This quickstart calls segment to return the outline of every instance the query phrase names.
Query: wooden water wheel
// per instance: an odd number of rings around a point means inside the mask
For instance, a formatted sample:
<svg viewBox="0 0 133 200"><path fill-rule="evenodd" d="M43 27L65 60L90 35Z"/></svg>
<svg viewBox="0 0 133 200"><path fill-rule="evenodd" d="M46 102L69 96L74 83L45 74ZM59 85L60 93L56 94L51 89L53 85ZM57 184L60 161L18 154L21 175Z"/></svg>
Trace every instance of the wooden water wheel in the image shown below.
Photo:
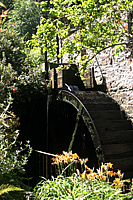
<svg viewBox="0 0 133 200"><path fill-rule="evenodd" d="M133 127L130 119L126 116L125 112L121 110L119 104L105 93L97 91L82 91L70 92L65 90L61 90L58 94L56 101L62 102L62 101L72 105L77 111L77 115L76 117L78 120L77 116L81 116L88 129L88 134L90 134L93 142L96 154L97 159L99 164L102 162L113 162L114 170L121 169L125 174L125 178L133 177ZM76 125L76 120L75 123Z"/></svg>

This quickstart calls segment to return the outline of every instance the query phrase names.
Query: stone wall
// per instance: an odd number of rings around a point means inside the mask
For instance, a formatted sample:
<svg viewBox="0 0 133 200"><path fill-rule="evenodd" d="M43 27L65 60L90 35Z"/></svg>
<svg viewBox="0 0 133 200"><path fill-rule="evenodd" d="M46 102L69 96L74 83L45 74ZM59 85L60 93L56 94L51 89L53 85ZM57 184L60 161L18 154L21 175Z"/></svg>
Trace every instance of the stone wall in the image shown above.
<svg viewBox="0 0 133 200"><path fill-rule="evenodd" d="M117 55L113 55L114 51L110 49L105 51L101 54L95 58L94 62L92 65L94 68L96 82L98 85L105 84L106 88L108 94L116 100L126 112L132 121L133 121L133 59L129 58L129 56L130 52L126 52L126 50L122 52L121 52Z"/></svg>
<svg viewBox="0 0 133 200"><path fill-rule="evenodd" d="M125 111L132 121L133 121L133 58L129 58L129 55L132 53L127 50L121 52L117 55L114 55L115 50L109 49L108 49L104 51L93 60L93 64L88 66L90 67L94 67L95 80L96 80L97 85L104 85L106 89L107 94L109 95L118 102ZM67 53L65 56L64 54L63 62L68 62L68 58ZM77 62L79 62L80 56L77 58ZM104 87L98 87L99 90Z"/></svg>

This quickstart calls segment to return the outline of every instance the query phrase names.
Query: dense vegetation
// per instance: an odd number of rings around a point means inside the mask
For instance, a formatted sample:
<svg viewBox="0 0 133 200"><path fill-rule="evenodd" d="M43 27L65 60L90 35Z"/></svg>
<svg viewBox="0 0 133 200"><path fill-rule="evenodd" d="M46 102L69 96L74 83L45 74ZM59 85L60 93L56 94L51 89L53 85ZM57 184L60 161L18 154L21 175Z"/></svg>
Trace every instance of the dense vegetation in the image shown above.
<svg viewBox="0 0 133 200"><path fill-rule="evenodd" d="M21 104L25 102L30 102L34 98L38 98L38 92L44 96L46 89L45 81L42 76L41 68L36 66L41 62L43 62L44 59L38 48L34 52L26 45L25 38L25 31L22 32L16 28L17 24L20 20L16 20L16 26L11 19L9 12L15 11L17 5L15 1L9 2L10 1L4 2L0 2L1 7L3 11L1 11L0 24L0 95L0 160L0 199L12 199L19 200L24 198L24 191L28 190L29 192L30 187L24 184L23 181L25 178L25 168L24 166L28 163L28 159L32 152L32 149L30 145L30 141L21 141L19 138L19 129L21 113ZM29 1L24 1L25 5L29 3L38 9L33 2ZM19 111L15 112L18 114L17 117L13 111L14 104ZM40 21L38 14L38 23L35 19L36 24L32 24L34 28ZM31 14L35 17L33 8ZM35 29L33 28L30 34L34 33ZM21 0L22 5L19 6L20 11L23 4ZM26 21L26 15L24 15ZM30 10L32 7L30 5ZM24 31L25 29L23 25Z"/></svg>

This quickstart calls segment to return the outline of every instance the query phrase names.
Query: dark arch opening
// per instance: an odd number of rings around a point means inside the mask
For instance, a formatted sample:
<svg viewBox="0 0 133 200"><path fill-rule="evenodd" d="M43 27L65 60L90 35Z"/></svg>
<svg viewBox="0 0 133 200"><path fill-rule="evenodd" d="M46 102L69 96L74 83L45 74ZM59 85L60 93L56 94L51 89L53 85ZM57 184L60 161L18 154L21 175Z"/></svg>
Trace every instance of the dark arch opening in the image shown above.
<svg viewBox="0 0 133 200"><path fill-rule="evenodd" d="M76 122L77 111L71 104L61 101L54 101L50 103L49 108L49 140L48 148L50 152L55 153L62 153L63 150L68 152L68 148L71 141ZM87 158L89 159L88 163L87 163L89 167L98 167L98 163L97 159L93 142L91 136L87 127L85 123L84 122L82 117L81 116L78 124L78 128L75 137L73 145L72 150L73 153L77 153L81 158Z"/></svg>
<svg viewBox="0 0 133 200"><path fill-rule="evenodd" d="M63 150L68 152L68 148L71 141L76 122L77 111L71 104L61 101L52 101L49 103L48 122L47 119L47 96L44 97L37 100L37 101L26 104L24 107L25 112L23 112L20 119L21 123L20 128L20 135L19 140L21 141L30 140L31 145L33 149L33 152L30 158L29 157L28 165L25 166L26 170L26 178L33 178L29 180L27 179L23 182L30 185L30 186L34 186L40 181L42 176L46 177L46 165L48 165L49 178L51 178L52 172L51 162L51 158L52 157L48 156L48 164L46 164L46 155L35 152L34 150L37 150L49 153L55 154L57 153L61 154ZM90 160L87 164L90 168L94 167L98 167L97 159L94 146L92 141L91 136L86 125L81 117L79 121L79 125L76 134L72 150L73 153L77 153L81 158L87 158ZM48 130L47 127L47 121L48 123ZM48 133L48 138L46 137Z"/></svg>

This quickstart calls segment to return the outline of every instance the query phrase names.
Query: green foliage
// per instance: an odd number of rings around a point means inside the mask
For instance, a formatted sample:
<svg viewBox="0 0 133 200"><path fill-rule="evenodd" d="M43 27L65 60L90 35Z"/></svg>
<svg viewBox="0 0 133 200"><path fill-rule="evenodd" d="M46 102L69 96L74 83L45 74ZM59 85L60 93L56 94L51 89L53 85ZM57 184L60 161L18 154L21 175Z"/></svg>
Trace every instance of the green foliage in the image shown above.
<svg viewBox="0 0 133 200"><path fill-rule="evenodd" d="M21 0L23 1L18 0L14 0L13 3L13 8L9 13L9 17L12 23L14 23L14 27L13 28L19 32L21 36L25 38L25 40L27 40L31 39L32 34L35 34L36 32L36 26L39 24L41 15L41 10L38 6L37 8L35 1L29 0Z"/></svg>
<svg viewBox="0 0 133 200"><path fill-rule="evenodd" d="M82 199L86 200L90 199L95 200L93 199L105 200L112 199L110 200L119 199L119 200L126 199L131 199L133 194L132 192L130 192L126 194L122 194L122 192L120 188L116 190L117 189L112 188L110 183L105 182L98 179L87 180L85 179L80 179L80 177L76 174L71 175L73 176L67 177L60 176L56 178L53 178L50 180L45 179L38 183L34 190L33 194L34 194L36 200L51 199L61 199L68 199L77 200Z"/></svg>
<svg viewBox="0 0 133 200"><path fill-rule="evenodd" d="M5 185L2 184L0 187L0 197L1 195L0 199L1 198L5 199L5 197L6 199L5 194L8 195L10 191L11 192L18 191L23 191L23 189L16 187L12 185L7 185L9 184ZM11 198L10 197L10 199L11 199Z"/></svg>
<svg viewBox="0 0 133 200"><path fill-rule="evenodd" d="M54 58L56 51L57 45L56 38L57 34L62 40L63 45L61 49L59 57L62 57L66 52L70 62L75 62L76 58L79 56L83 49L89 50L89 54L81 57L81 61L82 65L86 65L89 61L93 59L95 55L96 55L107 48L118 46L122 47L128 43L132 50L131 44L133 43L132 35L129 34L126 26L128 22L126 16L133 8L133 2L129 0L125 1L118 0L116 1L109 1L102 0L98 3L94 0L89 1L87 0L83 1L83 0L78 1L72 0L73 1L67 0L50 0L50 6L44 1L39 4L42 9L44 13L44 17L41 21L40 26L38 26L37 33L32 37L31 45L37 46L41 47L43 52L48 51L50 57ZM130 38L130 42L127 42L127 37Z"/></svg>
<svg viewBox="0 0 133 200"><path fill-rule="evenodd" d="M20 75L22 71L25 71L25 66L29 66L29 68L38 66L39 65L44 62L44 55L41 54L41 52L40 48L30 48L26 47L24 40L20 36L20 34L13 29L13 26L15 26L8 21L7 23L1 24L1 31L2 29L0 36L1 41L0 46L0 59L2 64L4 64L5 72L6 74L6 70L10 71L9 74L9 76L11 76L10 73L14 76L13 77ZM14 70L14 75L12 74L10 65L11 66L12 66ZM15 70L18 73L16 74L15 74Z"/></svg>
<svg viewBox="0 0 133 200"><path fill-rule="evenodd" d="M45 56L41 53L41 48L37 47L38 48L26 48L26 53L25 51L26 55L25 66L34 67L38 66L46 61L43 60L45 60Z"/></svg>
<svg viewBox="0 0 133 200"><path fill-rule="evenodd" d="M12 95L14 99L15 106L19 105L18 106L18 110L21 110L21 108L19 108L21 103L31 102L33 99L33 101L37 99L46 94L46 86L45 79L43 77L42 72L40 68L40 67L33 68L33 67L31 68L25 68L25 71L21 73L21 74L16 80L15 88L12 91ZM23 113L23 110L22 111Z"/></svg>
<svg viewBox="0 0 133 200"><path fill-rule="evenodd" d="M25 172L24 165L26 165L29 157L32 151L32 149L30 145L28 140L24 145L24 143L18 140L19 134L19 129L18 131L19 123L19 118L15 116L15 114L11 111L10 111L12 106L13 100L9 94L13 89L16 83L15 83L18 75L17 75L16 71L12 68L11 64L6 65L6 60L3 54L3 59L0 63L0 95L1 93L0 100L0 185L1 193L0 199L23 199L23 195L21 193L22 189L21 191L20 187L24 189L30 189L23 184L22 183L24 178L23 177Z"/></svg>
<svg viewBox="0 0 133 200"><path fill-rule="evenodd" d="M7 22L1 25L0 41L0 59L2 62L3 58L6 65L8 65L10 63L13 67L18 73L21 73L22 69L23 64L24 66L25 57L26 59L25 49L25 45L23 40L18 33L18 32L13 30L13 24Z"/></svg>
<svg viewBox="0 0 133 200"><path fill-rule="evenodd" d="M23 165L27 164L28 158L32 152L32 148L31 148L28 140L25 144L21 144L23 143L18 141L19 132L17 128L18 128L19 123L18 122L18 117L17 119L13 112L9 111L9 108L11 103L11 99L9 99L8 104L6 108L4 108L4 104L0 104L0 186L0 191L1 191L0 195L1 195L0 199L8 199L12 199L12 194L11 197L8 193L12 191L22 191L21 187L23 186L24 189L27 189L23 185L21 181L23 181L18 176L23 175L25 171ZM21 194L18 194L20 199ZM15 199L19 199L16 196Z"/></svg>
<svg viewBox="0 0 133 200"><path fill-rule="evenodd" d="M0 199L12 199L19 200L24 198L19 188L26 190L30 188L22 183L25 178L23 177L25 172L24 165L26 165L28 161L29 156L31 155L32 149L30 146L29 141L25 142L19 141L19 118L11 111L15 105L19 112L21 108L21 104L25 102L29 102L36 99L45 94L46 89L46 85L42 75L41 69L36 66L42 62L43 58L39 49L34 52L28 48L26 48L23 38L19 36L21 35L14 29L15 24L8 20L7 22L3 21L0 28L0 92L0 154L0 176L1 194ZM14 98L14 101L9 94L10 92ZM20 115L25 110L21 110ZM15 193L11 191L16 191Z"/></svg>
<svg viewBox="0 0 133 200"><path fill-rule="evenodd" d="M33 194L36 200L49 199L49 200L56 199L71 199L75 200L84 199L84 200L93 199L91 200L97 199L101 200L110 199L114 200L115 199L132 199L133 192L132 191L132 187L130 181L128 180L123 181L122 179L123 175L119 169L117 173L112 171L113 167L112 168L113 163L106 163L101 165L97 171L93 169L88 168L85 164L86 163L87 159L81 159L76 153L72 155L72 152L63 152L63 154L61 155L56 154L52 160L53 160L56 165L60 164L61 165L68 164L68 167L71 167L70 164L80 162L81 165L85 165L84 172L81 174L77 168L77 173L78 174L74 173L70 176L65 177L65 176L60 175L56 178L52 177L50 181L45 178L43 178L41 182L38 183L34 189ZM118 178L113 179L113 185L110 181L109 183L109 178L115 176ZM124 189L128 184L128 186L125 191ZM126 182L127 184L124 183ZM126 194L124 193L127 192Z"/></svg>
<svg viewBox="0 0 133 200"><path fill-rule="evenodd" d="M29 155L31 154L31 149L28 140L27 142L24 146L24 149L23 147L21 143L20 142L21 146L17 141L18 135L19 135L19 131L17 130L18 124L18 120L14 114L14 113L8 111L10 104L10 102L9 102L6 108L0 114L0 158L1 162L0 163L0 175L8 172L14 170L12 169L17 169L21 170L26 163L27 163ZM4 106L2 103L0 106L0 109L1 111ZM23 156L22 152L25 152ZM27 151L24 150L28 149L27 150Z"/></svg>
<svg viewBox="0 0 133 200"><path fill-rule="evenodd" d="M7 66L6 63L6 59L3 54L3 59L1 63L0 61L0 94L1 92L0 99L0 103L3 103L6 98L7 100L8 96L8 92L13 90L15 81L15 79L17 75L16 71L14 70L13 69L10 63Z"/></svg>

